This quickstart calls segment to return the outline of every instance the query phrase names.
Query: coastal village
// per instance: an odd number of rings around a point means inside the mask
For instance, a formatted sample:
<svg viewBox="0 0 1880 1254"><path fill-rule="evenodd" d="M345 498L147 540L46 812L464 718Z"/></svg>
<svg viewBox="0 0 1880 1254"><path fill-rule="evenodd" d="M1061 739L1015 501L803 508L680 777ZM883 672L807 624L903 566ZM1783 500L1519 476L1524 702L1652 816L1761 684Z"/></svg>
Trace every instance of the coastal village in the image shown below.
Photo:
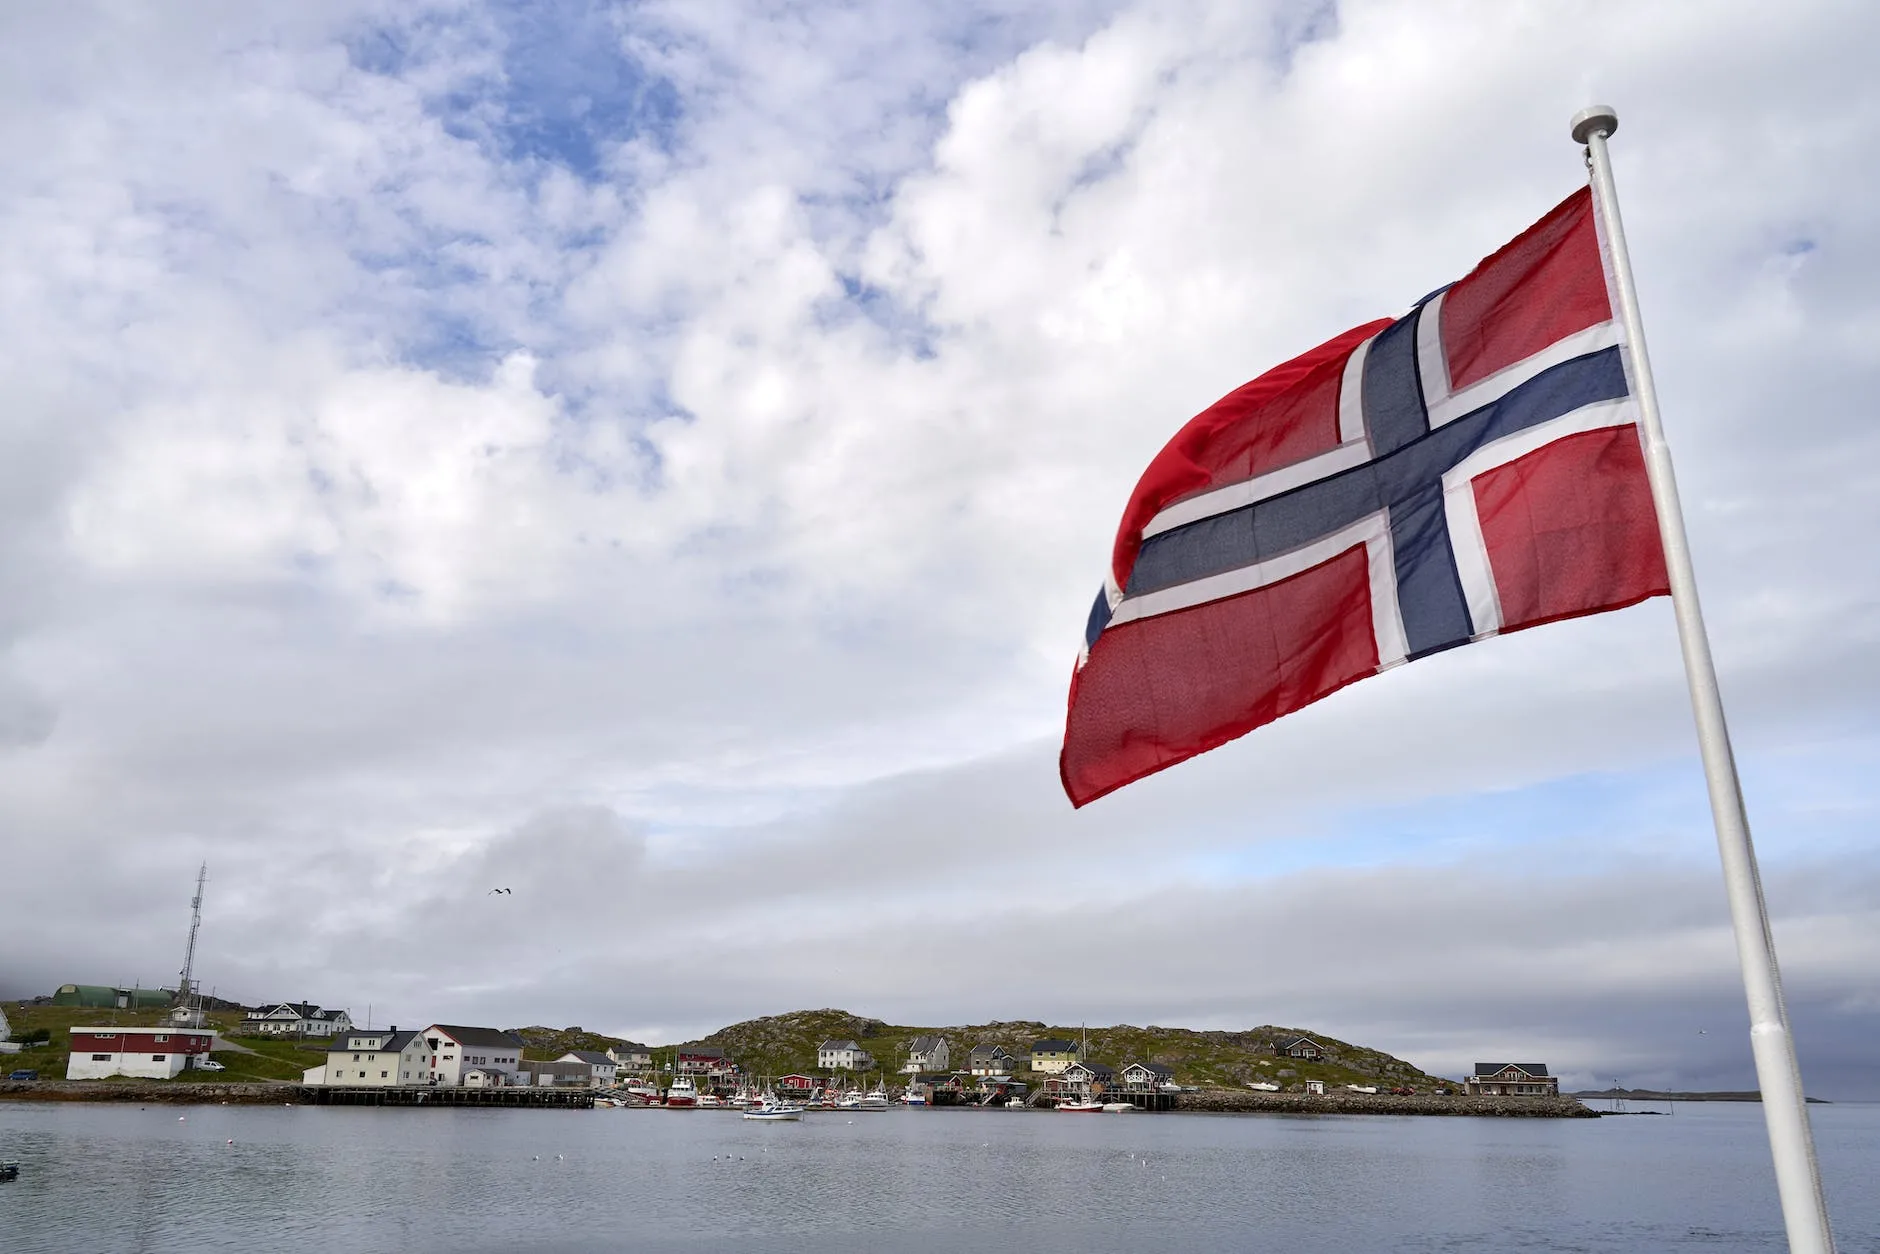
<svg viewBox="0 0 1880 1254"><path fill-rule="evenodd" d="M970 1106L1097 1113L1261 1107L1261 1097L1405 1099L1435 1097L1558 1098L1558 1081L1539 1063L1483 1062L1462 1082L1429 1075L1387 1054L1300 1031L1268 1027L1233 1033L1154 1028L1053 1029L1032 1021L938 1030L900 1028L832 1009L749 1020L694 1042L653 1046L576 1029L516 1028L428 1022L411 1026L358 1024L347 1009L294 1000L247 1006L160 990L69 984L0 1013L9 1089L57 1080L105 1084L125 1080L292 1085L304 1101L326 1104L580 1105L745 1110L783 1105L792 1110Z"/></svg>

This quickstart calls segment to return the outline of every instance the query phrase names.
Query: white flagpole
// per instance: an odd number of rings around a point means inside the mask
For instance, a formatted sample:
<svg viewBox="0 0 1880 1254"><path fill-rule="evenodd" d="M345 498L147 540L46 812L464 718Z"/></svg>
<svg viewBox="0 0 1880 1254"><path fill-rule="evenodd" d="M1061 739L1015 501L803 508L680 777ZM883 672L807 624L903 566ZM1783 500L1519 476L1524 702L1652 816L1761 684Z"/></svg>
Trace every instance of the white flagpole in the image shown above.
<svg viewBox="0 0 1880 1254"><path fill-rule="evenodd" d="M1629 371L1639 402L1646 463L1659 526L1751 1022L1750 1037L1790 1249L1795 1254L1833 1254L1833 1242L1759 874L1696 587L1674 473L1663 432L1606 140L1616 131L1618 118L1611 107L1594 106L1577 113L1570 124L1573 140L1586 146L1602 228L1607 239L1630 354Z"/></svg>

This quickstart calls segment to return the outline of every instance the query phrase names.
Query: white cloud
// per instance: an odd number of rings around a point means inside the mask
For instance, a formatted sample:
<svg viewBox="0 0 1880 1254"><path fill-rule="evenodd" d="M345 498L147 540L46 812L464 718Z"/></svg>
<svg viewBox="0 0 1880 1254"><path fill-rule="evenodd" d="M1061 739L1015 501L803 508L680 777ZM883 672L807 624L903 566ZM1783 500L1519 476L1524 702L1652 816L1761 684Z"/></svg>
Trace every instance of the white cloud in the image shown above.
<svg viewBox="0 0 1880 1254"><path fill-rule="evenodd" d="M681 1032L802 1002L931 1021L1041 1015L1316 1025L1450 1065L1488 1032L1593 1076L1621 1048L1630 1066L1743 1078L1741 1054L1680 1062L1673 1039L1640 1045L1600 998L1730 1018L1728 947L1706 874L1703 815L1623 814L1571 845L1520 843L1539 867L1477 878L1483 813L1598 770L1645 796L1690 750L1663 604L1428 659L1073 815L1050 774L1065 679L1121 502L1149 456L1186 417L1266 366L1451 279L1582 177L1565 119L1597 95L1625 113L1615 150L1716 645L1751 772L1783 794L1804 746L1825 746L1852 778L1870 759L1876 584L1857 539L1873 532L1874 228L1866 211L1880 109L1862 61L1867 15L1828 5L1556 8L1377 3L1320 14L1296 5L934 10L640 8L596 14L574 41L584 91L617 82L621 101L552 98L503 10L232 6L188 26L116 10L8 15L0 59L0 649L0 833L12 865L42 884L92 882L101 933L6 957L0 992L101 977L126 944L160 948L180 920L145 889L213 862L207 954L239 995L370 1000L410 1018L566 1019ZM1873 1013L1863 905L1828 900L1839 874L1872 875L1843 818L1777 807L1773 891L1803 1023L1842 1043ZM1100 986L960 978L903 995L894 973L943 953L913 938L956 935L1112 964ZM489 962L368 972L334 938L428 926L495 929ZM735 973L709 990L655 978L602 1005L585 1000L622 949ZM1311 951L1321 980L1262 980L1228 956L1286 944L1305 925L1336 939ZM1387 852L1400 807L1428 805L1433 828L1399 859ZM814 978L805 959L847 935L865 958ZM1794 852L1831 831L1852 865L1837 873ZM485 881L502 869L526 888L494 919ZM1522 995L1483 992L1475 969L1527 973ZM284 932L272 904L291 889L304 925ZM59 920L19 901L22 923L57 937ZM1872 790L1850 782L1842 813L1872 813ZM606 868L561 886L559 863Z"/></svg>

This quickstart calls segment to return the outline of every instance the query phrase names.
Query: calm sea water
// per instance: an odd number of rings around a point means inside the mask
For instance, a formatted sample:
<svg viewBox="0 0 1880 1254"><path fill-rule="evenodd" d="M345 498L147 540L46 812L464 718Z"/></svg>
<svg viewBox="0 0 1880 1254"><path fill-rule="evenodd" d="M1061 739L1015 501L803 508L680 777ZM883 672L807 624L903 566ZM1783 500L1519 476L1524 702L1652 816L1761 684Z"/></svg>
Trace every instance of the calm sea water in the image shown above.
<svg viewBox="0 0 1880 1254"><path fill-rule="evenodd" d="M153 1107L0 1103L0 1156L22 1161L21 1179L0 1186L0 1249L19 1254L308 1249L426 1254L755 1251L894 1254L966 1250L1058 1254L1236 1251L1769 1251L1784 1247L1759 1109L1752 1105L1680 1105L1673 1116L1566 1121L1338 1116L1089 1115L941 1110L810 1114L799 1124L761 1124L720 1112L397 1110L295 1107ZM1841 1251L1880 1251L1880 1105L1834 1105L1812 1111Z"/></svg>

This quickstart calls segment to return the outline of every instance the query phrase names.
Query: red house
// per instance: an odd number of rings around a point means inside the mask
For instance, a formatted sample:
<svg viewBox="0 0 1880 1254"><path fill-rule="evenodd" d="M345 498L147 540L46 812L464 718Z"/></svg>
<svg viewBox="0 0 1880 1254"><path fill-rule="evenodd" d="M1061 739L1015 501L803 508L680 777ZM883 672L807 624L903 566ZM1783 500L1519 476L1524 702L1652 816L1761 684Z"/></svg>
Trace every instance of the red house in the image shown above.
<svg viewBox="0 0 1880 1254"><path fill-rule="evenodd" d="M208 1058L216 1033L210 1029L192 1029L167 1026L129 1027L115 1026L73 1027L66 1079L98 1079L116 1075L168 1079Z"/></svg>

